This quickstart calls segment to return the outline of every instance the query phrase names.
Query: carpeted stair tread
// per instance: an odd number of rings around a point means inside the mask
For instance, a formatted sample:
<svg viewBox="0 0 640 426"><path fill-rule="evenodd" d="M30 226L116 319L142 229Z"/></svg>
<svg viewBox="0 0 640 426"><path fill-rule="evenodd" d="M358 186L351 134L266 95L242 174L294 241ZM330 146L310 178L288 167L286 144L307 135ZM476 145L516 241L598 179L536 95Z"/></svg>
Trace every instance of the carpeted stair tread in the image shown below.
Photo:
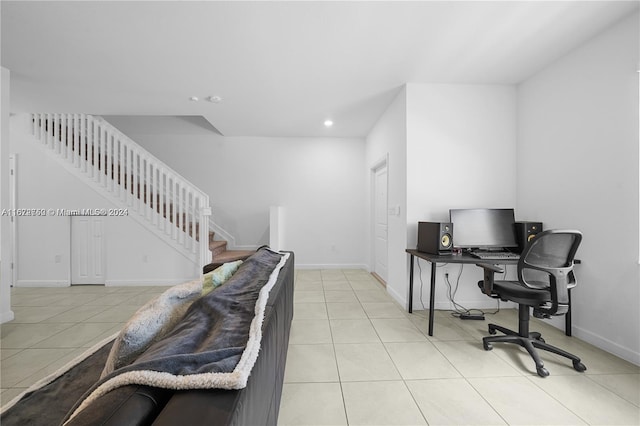
<svg viewBox="0 0 640 426"><path fill-rule="evenodd" d="M226 251L227 243L227 241L221 240L215 240L209 242L209 249L210 249L212 253L212 257L214 258L223 253Z"/></svg>
<svg viewBox="0 0 640 426"><path fill-rule="evenodd" d="M227 250L220 254L213 256L213 263L224 263L239 260L244 260L256 252L253 250Z"/></svg>

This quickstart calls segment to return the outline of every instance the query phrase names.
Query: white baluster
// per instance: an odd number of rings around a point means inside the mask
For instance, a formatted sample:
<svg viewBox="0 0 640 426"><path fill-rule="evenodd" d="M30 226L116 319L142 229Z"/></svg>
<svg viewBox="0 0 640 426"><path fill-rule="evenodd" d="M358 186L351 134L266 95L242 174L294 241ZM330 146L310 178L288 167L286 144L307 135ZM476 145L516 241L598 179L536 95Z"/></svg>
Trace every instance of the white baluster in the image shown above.
<svg viewBox="0 0 640 426"><path fill-rule="evenodd" d="M133 168L133 150L130 146L127 150L127 168L126 172L127 186L127 196L129 201L128 204L133 207L135 196Z"/></svg>
<svg viewBox="0 0 640 426"><path fill-rule="evenodd" d="M100 125L100 171L101 179L100 181L102 186L106 188L107 182L106 160L107 152L107 131Z"/></svg>
<svg viewBox="0 0 640 426"><path fill-rule="evenodd" d="M70 123L69 122L69 114L62 114L61 120L62 130L62 146L60 147L64 152L63 156L65 160L70 162L72 157L71 154L71 150L69 146L69 132L70 134L69 127Z"/></svg>
<svg viewBox="0 0 640 426"><path fill-rule="evenodd" d="M173 223L173 238L177 241L179 237L179 209L180 211L179 204L179 185L177 180L177 176L173 175L173 183L172 187L173 195L173 214L174 218Z"/></svg>
<svg viewBox="0 0 640 426"><path fill-rule="evenodd" d="M152 180L151 184L152 190L152 208L154 215L153 214L154 222L153 220L154 225L159 226L158 216L159 212L158 199L159 194L158 183L158 168L156 163L152 161L152 175L151 173Z"/></svg>
<svg viewBox="0 0 640 426"><path fill-rule="evenodd" d="M124 141L119 138L118 143L118 169L117 167L118 173L118 193L119 197L123 202L126 201L124 175L124 152L125 154Z"/></svg>
<svg viewBox="0 0 640 426"><path fill-rule="evenodd" d="M178 180L177 191L177 200L178 220L177 224L179 232L177 235L177 241L182 244L183 238L183 229L184 215L183 200L182 185L180 180Z"/></svg>
<svg viewBox="0 0 640 426"><path fill-rule="evenodd" d="M52 147L51 147L54 152L54 153L58 154L59 141L58 119L59 114L53 113L55 114L52 114L51 122L52 134Z"/></svg>
<svg viewBox="0 0 640 426"><path fill-rule="evenodd" d="M192 252L195 253L197 252L197 246L196 242L199 237L197 234L197 218L196 214L197 208L195 200L195 194L190 190L191 206L191 210L190 214L192 227L191 235L192 237L191 241L192 247Z"/></svg>
<svg viewBox="0 0 640 426"><path fill-rule="evenodd" d="M91 162L93 170L93 175L92 175L94 182L99 178L97 157L98 153L98 141L96 129L97 123L92 118L91 123Z"/></svg>
<svg viewBox="0 0 640 426"><path fill-rule="evenodd" d="M143 153L145 161L145 183L146 191L145 202L147 210L147 217L150 222L152 221L152 209L151 205L152 199L152 173L151 164L149 158Z"/></svg>
<svg viewBox="0 0 640 426"><path fill-rule="evenodd" d="M110 192L115 192L116 181L115 174L116 155L115 150L115 140L113 132L109 131L109 138L108 136L109 146L108 167L110 188Z"/></svg>
<svg viewBox="0 0 640 426"><path fill-rule="evenodd" d="M84 114L79 114L79 147L78 153L79 151L80 169L84 172L86 172L86 162L85 158L86 152L86 139L85 122L85 118Z"/></svg>
<svg viewBox="0 0 640 426"><path fill-rule="evenodd" d="M78 147L79 143L78 138L79 137L78 120L77 114L72 114L72 121L73 125L72 130L72 164L77 168L79 163L78 156Z"/></svg>
<svg viewBox="0 0 640 426"><path fill-rule="evenodd" d="M134 163L135 171L134 178L135 182L134 186L136 195L135 199L136 209L141 212L140 206L142 195L142 169L141 159L138 154L137 149L134 153Z"/></svg>
<svg viewBox="0 0 640 426"><path fill-rule="evenodd" d="M166 229L166 225L165 218L166 215L165 210L166 205L165 202L165 187L164 183L165 175L164 167L160 167L158 173L158 211L159 215L158 220L158 228L163 231Z"/></svg>
<svg viewBox="0 0 640 426"><path fill-rule="evenodd" d="M40 134L40 143L44 144L46 143L45 138L46 138L45 133L45 114L40 114L40 121L39 119L40 125L40 130L39 128Z"/></svg>

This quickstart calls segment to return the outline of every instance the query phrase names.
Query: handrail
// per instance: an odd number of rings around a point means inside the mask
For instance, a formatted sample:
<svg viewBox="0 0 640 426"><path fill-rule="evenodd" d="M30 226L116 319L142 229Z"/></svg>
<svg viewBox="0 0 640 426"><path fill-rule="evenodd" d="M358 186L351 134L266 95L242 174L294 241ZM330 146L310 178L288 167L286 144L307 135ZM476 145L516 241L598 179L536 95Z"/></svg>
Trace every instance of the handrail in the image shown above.
<svg viewBox="0 0 640 426"><path fill-rule="evenodd" d="M95 183L113 195L121 204L147 221L155 230L198 257L197 261L201 268L212 261L209 249L209 217L211 213L209 196L101 117L84 114L32 113L33 134L46 146L64 160L76 167Z"/></svg>

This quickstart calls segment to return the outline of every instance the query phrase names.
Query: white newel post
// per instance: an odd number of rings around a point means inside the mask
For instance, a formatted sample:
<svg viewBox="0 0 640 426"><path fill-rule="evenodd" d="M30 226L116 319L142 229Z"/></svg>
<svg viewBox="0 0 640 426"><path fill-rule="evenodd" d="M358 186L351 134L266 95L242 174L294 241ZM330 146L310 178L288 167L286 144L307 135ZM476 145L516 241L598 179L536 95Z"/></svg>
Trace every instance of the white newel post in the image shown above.
<svg viewBox="0 0 640 426"><path fill-rule="evenodd" d="M278 251L283 249L283 231L284 231L282 223L283 218L281 206L271 206L270 211L269 246L273 249Z"/></svg>
<svg viewBox="0 0 640 426"><path fill-rule="evenodd" d="M203 267L212 262L212 254L209 248L209 219L212 213L211 209L209 206L209 200L207 196L199 198L201 199L199 222L199 242L200 264L200 273L202 273Z"/></svg>

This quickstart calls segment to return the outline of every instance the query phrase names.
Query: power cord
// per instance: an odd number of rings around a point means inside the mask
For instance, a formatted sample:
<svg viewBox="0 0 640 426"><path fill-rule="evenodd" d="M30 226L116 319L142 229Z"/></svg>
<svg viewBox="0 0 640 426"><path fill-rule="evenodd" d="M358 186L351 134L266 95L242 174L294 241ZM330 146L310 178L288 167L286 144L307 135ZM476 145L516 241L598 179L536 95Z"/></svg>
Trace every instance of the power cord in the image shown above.
<svg viewBox="0 0 640 426"><path fill-rule="evenodd" d="M491 312L485 312L484 310L473 308L469 309L455 302L455 296L459 287L459 282L464 268L464 264L460 264L460 268L456 280L455 288L453 288L449 280L449 273L445 271L445 282L448 288L447 295L448 299L455 308L451 315L457 318L464 316L472 316L477 315L481 316L488 315L496 315L500 310L500 300L497 298L497 307L495 311ZM424 311L426 308L423 299L423 290L424 284L422 276L422 268L419 260L418 259L417 264L419 270L420 288L419 293L420 295L419 300ZM507 274L507 269L505 266L503 279L506 280ZM450 264L446 263L435 267L445 267Z"/></svg>
<svg viewBox="0 0 640 426"><path fill-rule="evenodd" d="M465 319L484 319L484 315L496 315L500 310L500 299L497 300L497 309L492 312L486 312L481 309L473 308L469 309L455 301L455 297L459 287L459 282L464 268L464 264L461 264L454 288L449 280L449 273L445 271L445 282L448 288L448 292L447 295L449 300L454 307L454 311L450 313L453 317ZM505 269L505 279L506 277L506 267Z"/></svg>
<svg viewBox="0 0 640 426"><path fill-rule="evenodd" d="M426 310L423 299L423 289L424 285L422 277L422 271L419 259L418 259L417 263L419 271L420 284L420 288L419 295L420 295L419 299L423 310ZM439 268L445 266L449 264L444 263L446 264L442 264L439 266L435 266ZM431 267L434 267L434 264L432 262Z"/></svg>

